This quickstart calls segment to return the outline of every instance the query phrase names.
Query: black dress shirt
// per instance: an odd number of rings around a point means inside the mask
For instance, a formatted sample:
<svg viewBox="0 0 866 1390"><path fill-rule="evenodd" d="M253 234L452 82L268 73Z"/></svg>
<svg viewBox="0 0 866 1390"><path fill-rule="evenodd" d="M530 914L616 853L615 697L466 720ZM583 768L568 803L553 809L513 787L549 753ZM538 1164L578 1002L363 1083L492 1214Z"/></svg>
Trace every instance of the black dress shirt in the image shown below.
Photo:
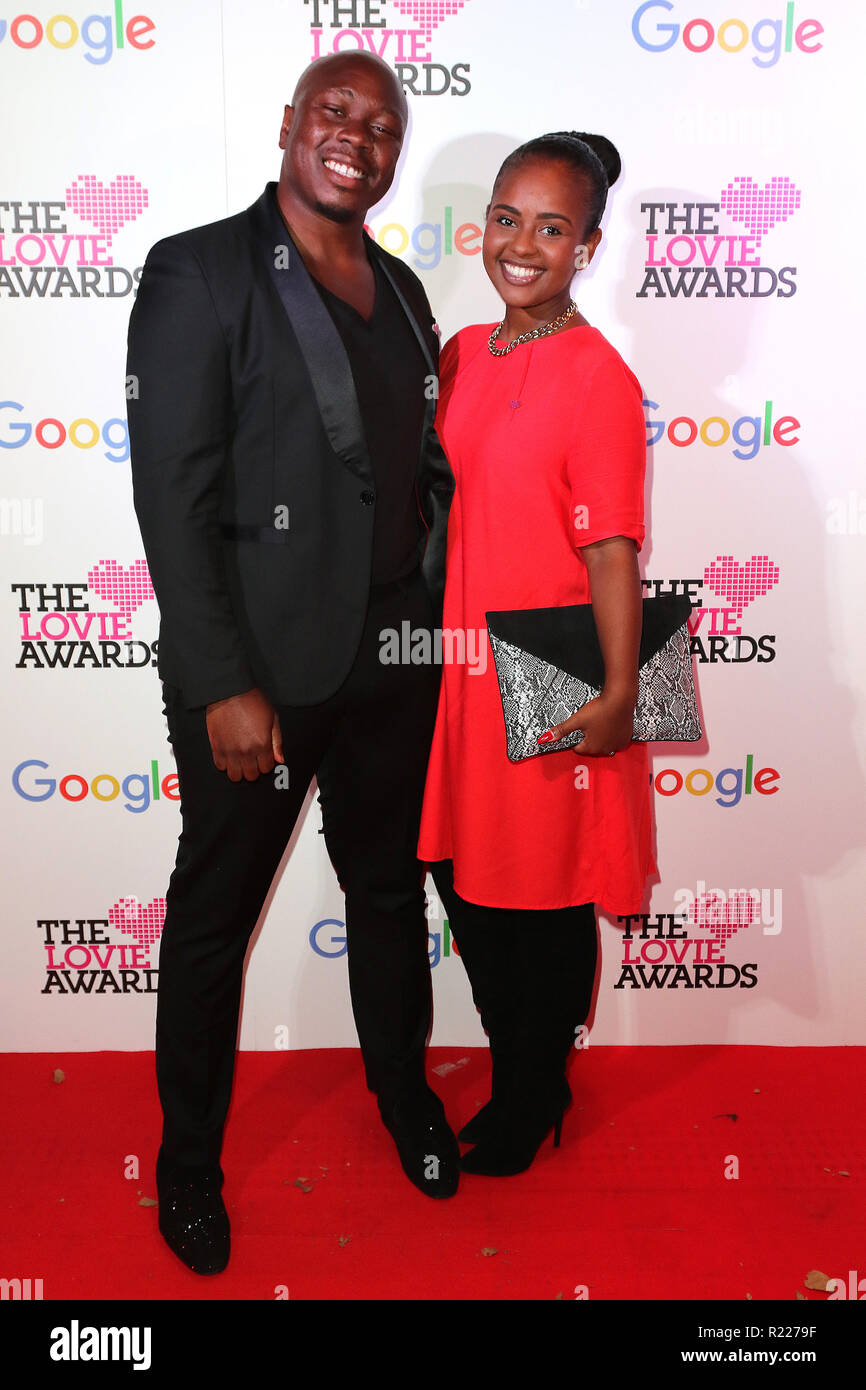
<svg viewBox="0 0 866 1390"><path fill-rule="evenodd" d="M377 287L371 319L367 322L355 308L313 279L345 346L355 384L365 437L376 483L371 584L384 584L407 574L418 565L418 541L424 530L415 491L415 478L424 417L426 366L415 336L392 289L376 261L372 262Z"/></svg>

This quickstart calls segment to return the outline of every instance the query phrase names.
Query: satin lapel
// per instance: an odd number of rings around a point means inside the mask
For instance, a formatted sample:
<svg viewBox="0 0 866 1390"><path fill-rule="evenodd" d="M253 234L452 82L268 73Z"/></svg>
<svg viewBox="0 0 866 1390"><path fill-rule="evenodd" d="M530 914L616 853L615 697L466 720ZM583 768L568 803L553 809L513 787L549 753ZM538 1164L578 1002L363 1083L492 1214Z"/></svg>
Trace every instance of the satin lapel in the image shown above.
<svg viewBox="0 0 866 1390"><path fill-rule="evenodd" d="M280 214L275 197L276 184L269 184L264 193L250 209L268 272L291 324L308 370L324 427L333 449L351 471L372 486L374 482L373 470L368 454L352 371L342 340L309 275ZM278 247L288 247L287 266L279 269L276 262Z"/></svg>
<svg viewBox="0 0 866 1390"><path fill-rule="evenodd" d="M414 314L387 262L387 258L381 254L380 250L376 243L365 234L365 238L394 291L414 331L431 374L436 374L436 370L428 343Z"/></svg>

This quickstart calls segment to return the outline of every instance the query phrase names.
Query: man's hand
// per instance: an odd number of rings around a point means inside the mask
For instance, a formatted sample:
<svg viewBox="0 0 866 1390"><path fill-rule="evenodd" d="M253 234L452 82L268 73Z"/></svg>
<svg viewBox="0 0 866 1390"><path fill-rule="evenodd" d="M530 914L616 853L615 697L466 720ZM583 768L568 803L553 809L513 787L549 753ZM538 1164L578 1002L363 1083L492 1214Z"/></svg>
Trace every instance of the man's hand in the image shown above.
<svg viewBox="0 0 866 1390"><path fill-rule="evenodd" d="M269 773L277 763L284 763L279 718L268 697L256 687L241 694L209 704L206 708L206 722L215 765L219 770L227 771L230 780L237 782L243 779L254 782L260 774Z"/></svg>

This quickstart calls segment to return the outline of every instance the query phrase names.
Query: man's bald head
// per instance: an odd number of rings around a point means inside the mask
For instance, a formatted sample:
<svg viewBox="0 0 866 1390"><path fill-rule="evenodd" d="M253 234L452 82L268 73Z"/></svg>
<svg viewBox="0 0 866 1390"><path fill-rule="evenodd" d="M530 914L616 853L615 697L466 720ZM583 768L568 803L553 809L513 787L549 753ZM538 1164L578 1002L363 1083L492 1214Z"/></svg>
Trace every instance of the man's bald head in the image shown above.
<svg viewBox="0 0 866 1390"><path fill-rule="evenodd" d="M393 108L401 117L404 129L408 119L408 104L402 87L392 67L380 57L372 53L358 52L331 54L314 60L302 73L296 85L292 99L292 106L296 106L309 96L326 88L344 85L351 89L352 70L369 73L376 76L391 89L390 96Z"/></svg>
<svg viewBox="0 0 866 1390"><path fill-rule="evenodd" d="M392 183L408 122L408 103L394 71L383 59L370 53L352 52L318 58L302 74L294 91L292 106L286 106L279 141L284 152L280 180L281 205L288 216L292 203L297 217L301 203L316 216L361 227L368 210L382 198Z"/></svg>

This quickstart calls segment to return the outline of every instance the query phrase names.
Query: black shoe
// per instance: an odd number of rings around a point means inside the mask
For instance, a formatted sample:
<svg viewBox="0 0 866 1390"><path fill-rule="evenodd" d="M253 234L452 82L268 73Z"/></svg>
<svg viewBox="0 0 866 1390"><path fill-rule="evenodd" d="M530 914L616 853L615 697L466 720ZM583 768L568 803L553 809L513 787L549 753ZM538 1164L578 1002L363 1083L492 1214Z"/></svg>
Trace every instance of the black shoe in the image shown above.
<svg viewBox="0 0 866 1390"><path fill-rule="evenodd" d="M514 1043L505 1027L497 1028L487 1016L483 1021L488 1034L491 1063L491 1098L464 1124L457 1136L462 1143L476 1144L489 1134L494 1123L497 1110L501 1109L503 1099L511 1089L515 1075L520 1075L521 1061L519 1054L515 1055ZM509 1046L504 1046L503 1037L508 1040Z"/></svg>
<svg viewBox="0 0 866 1390"><path fill-rule="evenodd" d="M497 1176L515 1175L528 1169L552 1127L554 1131L554 1147L559 1147L563 1115L571 1101L571 1093L567 1081L561 1076L555 1084L543 1089L541 1093L525 1094L522 1100L515 1096L490 1110L483 1136L475 1148L461 1158L460 1164L462 1171L478 1175Z"/></svg>
<svg viewBox="0 0 866 1390"><path fill-rule="evenodd" d="M381 1106L383 1122L393 1137L404 1172L413 1184L426 1195L435 1198L445 1198L454 1195L458 1187L460 1158L456 1137L447 1122L440 1099L429 1088L424 1091L405 1096L393 1104Z"/></svg>
<svg viewBox="0 0 866 1390"><path fill-rule="evenodd" d="M205 1275L218 1273L225 1269L230 1255L230 1229L228 1216L220 1192L224 1178L219 1167L195 1168L173 1166L164 1162L160 1155L157 1159L158 1223L160 1231L169 1247L192 1272Z"/></svg>
<svg viewBox="0 0 866 1390"><path fill-rule="evenodd" d="M536 1091L537 1080L527 1072L527 1055L538 1041L536 1028L534 1038L521 1044L518 1034L501 1036L496 1027L488 1030L492 1070L490 1099L471 1117L458 1133L458 1139L464 1144L478 1144L497 1133L496 1127L514 1097L519 1097L522 1090ZM537 1062L538 1070L549 1073L552 1067L561 1080L551 1083L554 1098L567 1095L566 1104L572 1097L564 1078L564 1071L571 1049L572 1037L570 1032L565 1035L564 1042L557 1037L557 1045L539 1055Z"/></svg>
<svg viewBox="0 0 866 1390"><path fill-rule="evenodd" d="M521 1083L519 1079L515 1082L515 1064L507 1058L500 1059L494 1051L494 1044L491 1039L491 1053L494 1058L493 1068L494 1074L491 1098L475 1113L459 1131L457 1136L459 1141L466 1144L478 1144L496 1133L496 1127L507 1104L508 1092ZM554 1094L562 1097L567 1105L571 1099L570 1087L562 1078Z"/></svg>
<svg viewBox="0 0 866 1390"><path fill-rule="evenodd" d="M477 1144L488 1134L494 1121L495 1102L492 1096L461 1129L457 1135L458 1140L467 1144Z"/></svg>

